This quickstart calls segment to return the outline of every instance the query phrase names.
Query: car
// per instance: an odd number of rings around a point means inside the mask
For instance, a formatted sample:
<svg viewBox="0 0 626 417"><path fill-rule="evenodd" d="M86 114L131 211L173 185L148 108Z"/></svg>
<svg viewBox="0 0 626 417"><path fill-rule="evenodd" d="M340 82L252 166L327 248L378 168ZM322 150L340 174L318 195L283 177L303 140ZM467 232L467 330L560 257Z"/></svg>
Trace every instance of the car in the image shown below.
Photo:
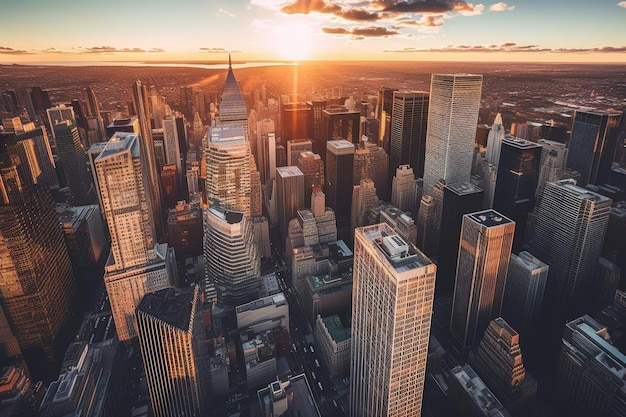
<svg viewBox="0 0 626 417"><path fill-rule="evenodd" d="M318 359L315 359L315 363L318 368L320 367L320 365Z"/></svg>
<svg viewBox="0 0 626 417"><path fill-rule="evenodd" d="M314 353L315 353L315 351L313 345L311 345L310 348L311 352Z"/></svg>
<svg viewBox="0 0 626 417"><path fill-rule="evenodd" d="M320 381L318 381L318 385L320 389L320 391L323 391L323 389L322 385Z"/></svg>
<svg viewBox="0 0 626 417"><path fill-rule="evenodd" d="M297 351L297 349L295 345L295 344L292 343L293 351Z"/></svg>
<svg viewBox="0 0 626 417"><path fill-rule="evenodd" d="M308 352L306 346L304 346L304 348L303 348L305 353Z"/></svg>
<svg viewBox="0 0 626 417"><path fill-rule="evenodd" d="M337 404L336 400L333 399L333 404L335 408L338 408L338 404Z"/></svg>
<svg viewBox="0 0 626 417"><path fill-rule="evenodd" d="M316 376L314 371L312 371L311 374L313 379L316 380Z"/></svg>

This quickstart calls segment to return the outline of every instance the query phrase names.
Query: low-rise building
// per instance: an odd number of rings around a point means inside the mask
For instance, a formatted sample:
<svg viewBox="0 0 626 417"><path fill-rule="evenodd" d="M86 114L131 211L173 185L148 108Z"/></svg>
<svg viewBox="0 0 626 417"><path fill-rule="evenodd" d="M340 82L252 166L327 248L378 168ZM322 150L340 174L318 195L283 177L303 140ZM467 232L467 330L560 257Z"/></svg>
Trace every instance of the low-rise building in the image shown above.
<svg viewBox="0 0 626 417"><path fill-rule="evenodd" d="M350 346L351 328L343 324L339 316L335 315L323 317L318 314L314 331L315 342L322 359L327 366L332 377L340 377L349 375L350 369Z"/></svg>

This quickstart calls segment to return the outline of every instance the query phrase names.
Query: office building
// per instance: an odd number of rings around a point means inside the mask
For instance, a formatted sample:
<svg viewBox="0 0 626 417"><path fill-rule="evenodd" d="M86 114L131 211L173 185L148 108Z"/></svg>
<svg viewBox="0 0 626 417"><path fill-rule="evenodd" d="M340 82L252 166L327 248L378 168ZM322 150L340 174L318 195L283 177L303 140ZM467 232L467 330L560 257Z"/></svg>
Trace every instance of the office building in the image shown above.
<svg viewBox="0 0 626 417"><path fill-rule="evenodd" d="M232 69L232 62L229 54L229 66L219 106L219 124L234 124L242 126L246 136L247 135L248 129L248 114L246 105L238 83Z"/></svg>
<svg viewBox="0 0 626 417"><path fill-rule="evenodd" d="M516 222L516 229L513 247L513 252L517 253L521 250L525 235L528 214L534 207L534 198L537 185L542 149L541 145L523 139L513 138L503 140L501 147L501 153L493 203L493 208Z"/></svg>
<svg viewBox="0 0 626 417"><path fill-rule="evenodd" d="M618 138L622 113L607 113L576 110L572 118L572 124L566 166L577 171L582 175L580 185L594 184L600 185L608 182L615 153L618 143Z"/></svg>
<svg viewBox="0 0 626 417"><path fill-rule="evenodd" d="M535 398L537 391L537 382L532 375L526 372L523 361L519 333L499 316L490 322L476 350L470 353L469 362L473 369L496 396L511 413L519 415L525 415Z"/></svg>
<svg viewBox="0 0 626 417"><path fill-rule="evenodd" d="M49 139L44 126L17 134L18 140L22 140L31 139L34 145L34 149L36 156L37 162L41 171L38 179L38 183L52 189L59 189L59 183L56 171L56 165L52 154Z"/></svg>
<svg viewBox="0 0 626 417"><path fill-rule="evenodd" d="M424 163L426 148L426 137L428 117L429 93L424 91L414 92L402 92L394 91L393 96L393 107L391 121L390 150L389 157L389 175L393 176L400 165L410 165L418 179L424 176Z"/></svg>
<svg viewBox="0 0 626 417"><path fill-rule="evenodd" d="M155 417L180 416L199 416L208 413L209 389L208 370L206 364L208 356L205 333L202 320L200 288L196 286L183 289L167 288L145 295L137 308L136 315L141 353L144 365L152 409Z"/></svg>
<svg viewBox="0 0 626 417"><path fill-rule="evenodd" d="M140 134L139 120L137 116L132 116L129 118L119 119L115 119L112 123L108 125L106 129L107 139L109 139L117 132L124 132L131 133Z"/></svg>
<svg viewBox="0 0 626 417"><path fill-rule="evenodd" d="M619 266L605 258L601 257L598 260L594 273L594 278L592 282L591 298L593 299L592 304L594 310L599 310L608 305L612 304L620 283L621 271Z"/></svg>
<svg viewBox="0 0 626 417"><path fill-rule="evenodd" d="M504 291L515 226L514 222L492 209L464 215L462 225L455 286L450 329L454 347L464 357L479 341L491 320L501 315Z"/></svg>
<svg viewBox="0 0 626 417"><path fill-rule="evenodd" d="M379 197L385 201L389 201L389 172L388 168L389 162L389 157L382 147L378 146L377 142L371 141L364 136L357 146L355 151L353 173L353 185L357 187L362 179L371 179L374 183Z"/></svg>
<svg viewBox="0 0 626 417"><path fill-rule="evenodd" d="M412 167L408 165L400 165L396 170L393 178L392 187L391 203L401 210L408 212L413 216L417 216L418 212L418 186L414 175L414 171Z"/></svg>
<svg viewBox="0 0 626 417"><path fill-rule="evenodd" d="M309 151L299 153L295 165L300 169L304 176L304 207L310 207L311 203L311 194L316 189L324 190L323 189L325 183L324 168L324 163L319 154L315 154Z"/></svg>
<svg viewBox="0 0 626 417"><path fill-rule="evenodd" d="M289 141L300 139L309 139L313 137L313 112L311 106L303 102L281 103L281 121L280 144L286 147Z"/></svg>
<svg viewBox="0 0 626 417"><path fill-rule="evenodd" d="M61 106L50 108L46 110L48 122L48 125L53 135L53 140L56 141L56 134L53 128L58 124L65 122L69 122L70 127L76 125L76 120L73 109L72 107L66 107L65 105L61 105Z"/></svg>
<svg viewBox="0 0 626 417"><path fill-rule="evenodd" d="M433 234L433 226L435 211L435 202L432 196L427 195L423 195L421 199L417 222L417 241L416 246L422 250L427 256L431 256L437 252L437 248L434 246L434 242L432 238Z"/></svg>
<svg viewBox="0 0 626 417"><path fill-rule="evenodd" d="M173 165L176 167L176 171L179 176L182 175L182 159L180 151L179 140L180 142L178 131L176 124L177 119L173 115L169 115L162 119L163 137L163 147L165 151L165 165Z"/></svg>
<svg viewBox="0 0 626 417"><path fill-rule="evenodd" d="M78 305L76 283L70 260L59 225L54 205L47 188L22 181L15 166L0 170L0 250L3 259L0 271L0 291L5 311L33 377L37 379L49 378L57 372L60 361L59 352L63 352L75 330L73 320L76 316Z"/></svg>
<svg viewBox="0 0 626 417"><path fill-rule="evenodd" d="M424 192L429 195L438 180L442 179L447 183L468 182L471 174L472 158L481 97L482 81L482 75L460 74L432 74L431 81L428 123L424 172Z"/></svg>
<svg viewBox="0 0 626 417"><path fill-rule="evenodd" d="M605 249L603 256L607 257L621 269L621 287L626 284L626 239L623 238L626 236L626 201L621 201L614 204L611 209L604 243Z"/></svg>
<svg viewBox="0 0 626 417"><path fill-rule="evenodd" d="M251 213L251 180L250 173L251 167L250 160L251 156L249 143L246 139L243 126L235 124L225 124L209 127L209 140L206 150L206 193L210 205L220 205L231 210L242 212L248 217Z"/></svg>
<svg viewBox="0 0 626 417"><path fill-rule="evenodd" d="M354 295L352 309L350 416L421 416L426 363L433 303L436 266L412 245L403 240L388 225L381 224L357 229L355 233L354 282Z"/></svg>
<svg viewBox="0 0 626 417"><path fill-rule="evenodd" d="M351 214L351 230L353 230L357 227L365 226L361 220L363 214L367 208L378 203L379 201L374 183L371 179L361 179L359 186L354 186L353 190Z"/></svg>
<svg viewBox="0 0 626 417"><path fill-rule="evenodd" d="M319 154L323 155L323 149L326 148L327 141L345 140L355 145L360 141L360 115L359 111L349 110L344 106L336 105L327 105L322 112L322 141L324 144L324 148L319 149L314 147L313 152L320 150Z"/></svg>
<svg viewBox="0 0 626 417"><path fill-rule="evenodd" d="M551 141L545 139L541 139L536 143L542 146L542 149L538 182L536 189L535 197L539 198L543 191L545 184L549 182L553 182L561 180L566 167L565 168L565 163L567 156L567 146L563 143Z"/></svg>
<svg viewBox="0 0 626 417"><path fill-rule="evenodd" d="M179 261L189 257L201 256L203 252L203 223L202 212L199 201L188 203L180 200L175 207L169 210L167 222L168 238L168 242L175 250L176 257Z"/></svg>
<svg viewBox="0 0 626 417"><path fill-rule="evenodd" d="M296 216L289 222L288 231L286 238L286 248L285 253L289 255L294 248L322 243L333 242L337 240L337 230L335 214L333 210L325 206L325 195L320 191L313 191L312 196L313 203L310 209L300 209L296 211Z"/></svg>
<svg viewBox="0 0 626 417"><path fill-rule="evenodd" d="M236 306L258 298L259 293L260 259L257 246L254 242L252 220L240 212L231 211L219 206L214 206L205 211L205 224L203 249L205 260L205 276L207 292L216 289L217 303L229 306ZM213 296L207 293L209 298Z"/></svg>
<svg viewBox="0 0 626 417"><path fill-rule="evenodd" d="M611 208L611 200L603 196L577 186L573 180L564 180L546 184L540 201L535 209L534 215L536 223L529 250L532 254L550 266L545 295L548 306L562 311L581 308L580 303L586 299L590 286L594 269L600 253Z"/></svg>
<svg viewBox="0 0 626 417"><path fill-rule="evenodd" d="M315 324L314 332L315 342L321 359L327 367L331 376L335 378L348 376L350 369L351 328L343 324L341 318L337 315L333 315L326 317L318 315Z"/></svg>
<svg viewBox="0 0 626 417"><path fill-rule="evenodd" d="M168 249L167 244L158 245L156 241L155 225L153 221L150 200L151 196L147 189L149 183L144 168L143 154L140 149L141 145L138 135L130 133L116 133L110 140L94 162L102 199L102 211L108 227L111 240L111 251L105 267L104 281L110 301L119 341L127 341L137 336L134 323L135 309L145 293L161 289L170 285L174 274L173 267L173 251Z"/></svg>
<svg viewBox="0 0 626 417"><path fill-rule="evenodd" d="M502 315L524 338L540 324L540 315L546 283L549 271L549 266L528 252L522 251L519 255L511 254L505 288Z"/></svg>
<svg viewBox="0 0 626 417"><path fill-rule="evenodd" d="M483 190L473 184L465 182L444 186L440 232L436 289L436 296L453 295L456 274L462 224L464 215L478 211L482 209Z"/></svg>
<svg viewBox="0 0 626 417"><path fill-rule="evenodd" d="M349 229L351 212L351 207L353 184L353 168L355 149L354 144L346 140L331 140L327 142L326 161L326 180L325 193L327 197L328 206L334 210L336 215L338 231L340 238L347 240L350 233Z"/></svg>
<svg viewBox="0 0 626 417"><path fill-rule="evenodd" d="M311 140L307 139L295 139L293 140L287 141L287 166L296 166L299 157L302 152L308 152L312 151L312 144Z"/></svg>
<svg viewBox="0 0 626 417"><path fill-rule="evenodd" d="M555 385L555 392L556 404L565 415L578 417L589 416L605 417L626 415L626 383L624 379L626 372L626 356L610 343L611 335L608 329L589 316L585 315L567 323L563 332L562 342Z"/></svg>
<svg viewBox="0 0 626 417"><path fill-rule="evenodd" d="M150 194L149 201L157 239L164 235L165 230L163 217L164 215L162 207L163 204L159 179L159 171L157 167L154 151L154 145L152 135L150 105L147 88L139 81L135 81L131 88L133 97L133 101L139 127L139 135L141 158L147 181L147 185L146 192Z"/></svg>
<svg viewBox="0 0 626 417"><path fill-rule="evenodd" d="M87 205L95 202L96 198L93 187L91 177L88 170L88 163L85 151L81 142L78 129L74 124L64 121L57 124L52 128L55 133L57 150L59 158L59 162L63 171L72 196L73 202L75 206Z"/></svg>
<svg viewBox="0 0 626 417"><path fill-rule="evenodd" d="M498 399L486 385L484 381L479 377L471 366L466 364L462 366L458 365L450 370L451 377L448 381L449 388L448 393L450 400L454 405L455 411L460 415L467 417L490 417L494 416L503 417L512 417L509 413Z"/></svg>
<svg viewBox="0 0 626 417"><path fill-rule="evenodd" d="M499 164L502 143L505 138L505 130L503 124L502 117L500 113L498 113L489 132L487 140L486 161L491 164L497 167Z"/></svg>
<svg viewBox="0 0 626 417"><path fill-rule="evenodd" d="M302 374L295 376L283 377L272 382L264 389L257 391L258 403L263 405L263 415L269 417L278 417L287 415L291 415L301 417L320 417L319 408L311 390L313 381L307 380L306 374Z"/></svg>
<svg viewBox="0 0 626 417"><path fill-rule="evenodd" d="M277 167L276 172L277 211L277 216L279 220L279 229L282 243L287 236L289 223L296 215L297 210L304 208L304 175L297 166L287 166L285 167Z"/></svg>

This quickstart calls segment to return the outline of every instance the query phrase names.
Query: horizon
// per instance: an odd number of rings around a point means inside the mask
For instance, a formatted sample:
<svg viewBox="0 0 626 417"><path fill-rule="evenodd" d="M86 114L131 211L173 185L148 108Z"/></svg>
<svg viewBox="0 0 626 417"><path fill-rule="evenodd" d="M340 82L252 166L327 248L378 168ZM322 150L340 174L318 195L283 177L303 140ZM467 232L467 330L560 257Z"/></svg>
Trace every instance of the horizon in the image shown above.
<svg viewBox="0 0 626 417"><path fill-rule="evenodd" d="M0 64L39 62L101 62L157 61L225 60L230 51L237 61L368 61L507 62L626 63L626 32L616 30L626 16L626 1L606 0L573 4L565 0L543 2L538 0L475 3L447 0L383 0L364 2L353 0L251 0L218 1L207 4L198 0L190 0L174 7L160 0L155 0L149 7L112 0L106 4L85 4L76 0L63 0L61 4L32 0L3 6L3 25L0 29ZM122 9L124 16L140 16L120 30L109 25L92 24L110 13ZM69 36L58 28L73 28L81 37Z"/></svg>

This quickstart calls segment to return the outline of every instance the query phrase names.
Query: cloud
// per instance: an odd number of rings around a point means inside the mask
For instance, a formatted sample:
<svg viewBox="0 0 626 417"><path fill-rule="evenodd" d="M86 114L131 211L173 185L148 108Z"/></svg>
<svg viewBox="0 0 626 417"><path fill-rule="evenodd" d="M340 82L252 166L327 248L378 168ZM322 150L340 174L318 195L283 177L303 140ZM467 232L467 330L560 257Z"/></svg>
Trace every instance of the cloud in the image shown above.
<svg viewBox="0 0 626 417"><path fill-rule="evenodd" d="M108 46L99 46L97 47L86 48L80 53L87 54L100 54L121 53L144 53L148 51L140 48L119 48Z"/></svg>
<svg viewBox="0 0 626 417"><path fill-rule="evenodd" d="M0 46L0 54L17 55L23 55L32 54L32 52L28 52L30 51L16 49L9 47Z"/></svg>
<svg viewBox="0 0 626 417"><path fill-rule="evenodd" d="M71 52L67 51L59 50L55 48L51 47L43 50L41 52L49 54L72 54L76 52Z"/></svg>
<svg viewBox="0 0 626 417"><path fill-rule="evenodd" d="M280 9L282 13L289 14L308 14L313 12L324 13L332 13L341 12L342 8L338 5L333 3L328 3L324 0L295 0L295 1L284 6Z"/></svg>
<svg viewBox="0 0 626 417"><path fill-rule="evenodd" d="M400 18L396 20L396 26L401 27L416 27L420 30L436 29L437 30L444 25L444 15L436 15L423 15L420 19Z"/></svg>
<svg viewBox="0 0 626 417"><path fill-rule="evenodd" d="M457 12L463 14L480 14L484 8L483 4L474 5L466 1L444 0L405 0L401 1L395 0L380 0L374 3L380 6L384 12L397 13L440 14L450 12Z"/></svg>
<svg viewBox="0 0 626 417"><path fill-rule="evenodd" d="M242 51L236 50L229 50L219 47L212 47L206 48L208 47L202 47L204 48L199 48L200 51L207 53L239 53Z"/></svg>
<svg viewBox="0 0 626 417"><path fill-rule="evenodd" d="M164 49L160 48L151 48L151 49L147 51L151 53L166 52Z"/></svg>
<svg viewBox="0 0 626 417"><path fill-rule="evenodd" d="M222 16L235 17L235 14L232 13L225 9L221 8L219 8L216 14L217 17Z"/></svg>
<svg viewBox="0 0 626 417"><path fill-rule="evenodd" d="M626 8L626 1L622 1L618 3L617 2L617 6L624 8Z"/></svg>
<svg viewBox="0 0 626 417"><path fill-rule="evenodd" d="M506 3L502 2L498 2L500 3L496 3L489 6L489 11L494 11L498 12L503 11L513 11L515 10L515 6L508 6Z"/></svg>
<svg viewBox="0 0 626 417"><path fill-rule="evenodd" d="M395 30L391 30L385 27L377 26L371 26L367 27L360 27L354 28L350 30L345 28L337 27L326 27L322 28L323 32L328 34L345 35L351 35L352 39L356 40L360 40L364 39L368 37L387 37L400 34L401 33Z"/></svg>
<svg viewBox="0 0 626 417"><path fill-rule="evenodd" d="M591 48L543 48L538 45L529 44L527 45L521 45L511 42L504 42L504 43L485 45L460 45L454 46L450 45L439 48L422 49L409 47L399 50L385 50L382 52L411 53L464 53L468 52L491 53L501 52L508 53L529 53L527 52L540 53L621 53L626 52L626 46L621 46L617 47L611 46L606 46Z"/></svg>

